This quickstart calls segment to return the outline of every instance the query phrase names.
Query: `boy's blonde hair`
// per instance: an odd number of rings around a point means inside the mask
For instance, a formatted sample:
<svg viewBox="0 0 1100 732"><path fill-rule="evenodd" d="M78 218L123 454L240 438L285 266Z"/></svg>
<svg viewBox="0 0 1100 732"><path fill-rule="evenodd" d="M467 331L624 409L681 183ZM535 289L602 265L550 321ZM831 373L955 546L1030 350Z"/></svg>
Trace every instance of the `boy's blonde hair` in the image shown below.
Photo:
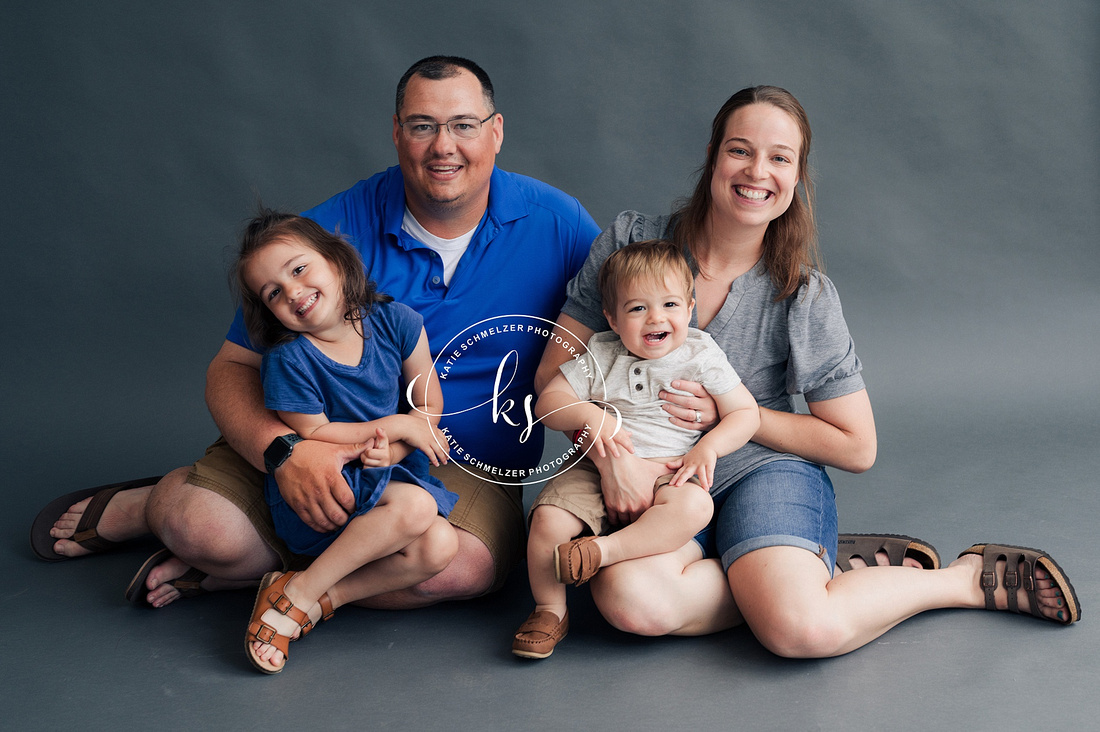
<svg viewBox="0 0 1100 732"><path fill-rule="evenodd" d="M680 279L683 285L686 300L692 300L694 279L687 261L677 245L667 240L655 239L632 243L613 252L601 266L598 276L598 284L604 311L613 312L620 300L621 293L630 285L640 281L649 281L663 283L667 275L672 274Z"/></svg>

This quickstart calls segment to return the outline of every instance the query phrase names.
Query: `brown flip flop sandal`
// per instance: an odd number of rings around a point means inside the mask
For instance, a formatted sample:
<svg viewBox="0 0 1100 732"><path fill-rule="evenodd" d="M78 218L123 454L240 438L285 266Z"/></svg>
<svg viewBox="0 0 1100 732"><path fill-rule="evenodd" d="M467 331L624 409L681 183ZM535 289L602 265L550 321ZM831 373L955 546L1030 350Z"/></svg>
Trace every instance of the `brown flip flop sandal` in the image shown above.
<svg viewBox="0 0 1100 732"><path fill-rule="evenodd" d="M37 556L45 561L56 562L75 558L56 553L53 548L57 540L48 533L54 524L72 505L89 497L93 497L80 519L71 540L97 554L116 549L122 544L99 537L97 530L98 524L108 503L115 494L122 491L157 484L162 476L150 477L75 491L55 499L39 512L32 524L30 535L31 548Z"/></svg>
<svg viewBox="0 0 1100 732"><path fill-rule="evenodd" d="M169 549L165 548L158 551L148 558L139 569L129 584L125 592L126 599L135 605L154 608L148 601L148 591L146 587L146 580L153 569L174 556ZM181 600L208 593L201 586L201 582L209 575L191 566L182 576L164 583L173 587L179 592Z"/></svg>
<svg viewBox="0 0 1100 732"><path fill-rule="evenodd" d="M935 548L925 541L904 535L886 534L841 534L838 538L837 567L846 572L853 569L849 559L853 557L861 557L869 567L879 566L876 557L877 552L885 552L889 558L889 566L902 566L903 560L907 557L917 560L924 569L939 569L941 565L940 557Z"/></svg>

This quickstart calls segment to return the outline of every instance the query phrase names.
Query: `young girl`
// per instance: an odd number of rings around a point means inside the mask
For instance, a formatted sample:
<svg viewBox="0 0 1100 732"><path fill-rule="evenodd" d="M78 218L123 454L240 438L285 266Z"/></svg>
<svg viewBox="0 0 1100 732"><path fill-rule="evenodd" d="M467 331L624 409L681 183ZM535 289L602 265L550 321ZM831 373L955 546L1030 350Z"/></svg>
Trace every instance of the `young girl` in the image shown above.
<svg viewBox="0 0 1100 732"><path fill-rule="evenodd" d="M318 558L301 572L270 573L263 578L248 628L245 645L252 664L265 673L278 673L284 666L289 641L304 635L342 604L418 584L444 569L457 551L457 536L446 519L458 497L429 475L429 459L434 466L447 460L446 440L435 428L442 410L442 397L419 314L375 290L355 249L307 218L265 210L248 224L234 269L248 331L257 344L268 348L260 367L265 401L296 434L283 438L291 444L298 438L367 446L358 461L345 466L343 473L355 497L355 507L343 529L327 533L315 532L283 501L270 465L264 490L278 534L293 552ZM413 412L397 415L402 380L409 385Z"/></svg>

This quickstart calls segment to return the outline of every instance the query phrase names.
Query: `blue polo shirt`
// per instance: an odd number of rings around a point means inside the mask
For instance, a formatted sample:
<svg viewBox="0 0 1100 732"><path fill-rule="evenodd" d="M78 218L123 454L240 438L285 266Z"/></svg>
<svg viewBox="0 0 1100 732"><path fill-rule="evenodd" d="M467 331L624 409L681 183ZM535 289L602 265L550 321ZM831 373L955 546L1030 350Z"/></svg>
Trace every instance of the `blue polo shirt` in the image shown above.
<svg viewBox="0 0 1100 732"><path fill-rule="evenodd" d="M531 429L524 405L534 406L533 377L548 340L546 334L565 302L565 286L581 267L599 228L576 199L537 180L493 168L487 210L447 287L443 283L443 266L439 255L401 230L405 207L403 176L396 165L303 213L329 230L339 232L358 249L377 288L421 314L443 391L445 415L439 424L451 438L452 460L505 471L536 465L544 443L540 424ZM239 310L226 339L251 349ZM501 474L499 479L509 483L514 476Z"/></svg>

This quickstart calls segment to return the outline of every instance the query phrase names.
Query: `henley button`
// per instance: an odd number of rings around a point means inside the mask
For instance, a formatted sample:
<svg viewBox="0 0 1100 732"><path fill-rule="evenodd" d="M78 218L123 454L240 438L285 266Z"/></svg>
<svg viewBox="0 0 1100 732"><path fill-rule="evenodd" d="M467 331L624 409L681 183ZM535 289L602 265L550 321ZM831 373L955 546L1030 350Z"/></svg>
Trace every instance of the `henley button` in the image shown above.
<svg viewBox="0 0 1100 732"><path fill-rule="evenodd" d="M641 369L636 367L633 373L636 375L640 375L641 371L639 370Z"/></svg>
<svg viewBox="0 0 1100 732"><path fill-rule="evenodd" d="M641 391L643 388L644 387L640 384L636 384L635 387L636 391Z"/></svg>

